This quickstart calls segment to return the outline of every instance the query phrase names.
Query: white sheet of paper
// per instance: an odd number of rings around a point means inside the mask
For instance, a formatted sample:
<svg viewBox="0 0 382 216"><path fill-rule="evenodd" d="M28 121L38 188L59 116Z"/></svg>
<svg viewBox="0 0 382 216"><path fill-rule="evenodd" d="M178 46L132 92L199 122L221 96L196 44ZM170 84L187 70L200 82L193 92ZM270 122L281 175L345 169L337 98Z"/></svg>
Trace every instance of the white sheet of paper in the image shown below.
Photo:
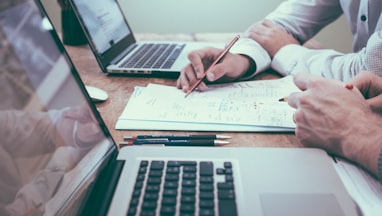
<svg viewBox="0 0 382 216"><path fill-rule="evenodd" d="M362 211L363 215L370 216L381 215L382 211L382 185L374 178L370 174L366 172L362 169L347 161L342 159L336 158L337 162L338 163L334 163L336 169L350 195L359 206Z"/></svg>
<svg viewBox="0 0 382 216"><path fill-rule="evenodd" d="M281 79L273 80L252 81L218 85L211 85L208 91L202 92L194 92L185 98L185 93L175 87L155 84L150 84L146 87L136 87L136 88L117 123L116 129L127 129L123 125L128 121L132 124L142 124L151 122L155 122L159 129L167 129L167 125L171 123L179 123L197 124L199 128L208 125L212 125L218 130L219 126L228 126L227 131L233 127L237 126L241 129L231 129L231 131L254 131L245 129L249 126L259 126L262 131L272 131L272 129L278 129L283 128L289 131L294 129L295 125L292 118L294 111L287 103L278 101L278 99L287 96L292 92L299 91L294 85L291 77L286 77ZM165 125L160 125L161 121ZM131 129L135 126L130 125ZM182 126L182 130L186 129Z"/></svg>

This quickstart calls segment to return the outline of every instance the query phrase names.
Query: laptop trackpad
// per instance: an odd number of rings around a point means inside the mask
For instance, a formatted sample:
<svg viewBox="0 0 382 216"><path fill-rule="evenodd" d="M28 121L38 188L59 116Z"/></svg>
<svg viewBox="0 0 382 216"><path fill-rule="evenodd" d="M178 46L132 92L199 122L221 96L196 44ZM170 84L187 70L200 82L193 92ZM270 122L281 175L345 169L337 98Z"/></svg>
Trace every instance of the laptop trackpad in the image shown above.
<svg viewBox="0 0 382 216"><path fill-rule="evenodd" d="M322 215L328 216L332 215L339 216L345 216L337 200L333 194L261 194L260 196L261 204L263 208L265 216L278 216L282 215L305 216L324 216Z"/></svg>

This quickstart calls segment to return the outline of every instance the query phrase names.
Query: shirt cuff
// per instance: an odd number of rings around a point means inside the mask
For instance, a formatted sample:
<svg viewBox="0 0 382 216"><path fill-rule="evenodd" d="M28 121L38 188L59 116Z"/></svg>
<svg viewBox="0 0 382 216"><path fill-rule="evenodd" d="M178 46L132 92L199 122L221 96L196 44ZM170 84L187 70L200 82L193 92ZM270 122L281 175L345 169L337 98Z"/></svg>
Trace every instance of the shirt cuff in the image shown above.
<svg viewBox="0 0 382 216"><path fill-rule="evenodd" d="M277 52L272 61L271 66L272 68L284 76L293 74L297 72L303 72L301 71L297 71L298 63L300 59L310 51L306 48L300 45L292 44L283 47Z"/></svg>
<svg viewBox="0 0 382 216"><path fill-rule="evenodd" d="M251 39L247 38L241 38L241 39L237 41L230 51L231 53L244 55L249 57L250 58L254 61L256 65L256 69L253 74L250 75L245 77L241 78L242 80L251 78L260 72L263 71L269 67L271 63L271 59L268 54L266 50L261 47L257 42Z"/></svg>

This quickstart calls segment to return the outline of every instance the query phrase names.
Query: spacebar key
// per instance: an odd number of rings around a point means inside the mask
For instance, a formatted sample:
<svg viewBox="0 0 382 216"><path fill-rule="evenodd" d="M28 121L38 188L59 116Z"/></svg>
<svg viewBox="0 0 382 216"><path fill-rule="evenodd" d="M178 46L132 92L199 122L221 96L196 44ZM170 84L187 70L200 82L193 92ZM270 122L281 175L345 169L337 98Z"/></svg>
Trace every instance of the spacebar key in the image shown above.
<svg viewBox="0 0 382 216"><path fill-rule="evenodd" d="M223 199L218 201L219 211L219 216L236 216L237 214L237 212L236 203L234 199Z"/></svg>

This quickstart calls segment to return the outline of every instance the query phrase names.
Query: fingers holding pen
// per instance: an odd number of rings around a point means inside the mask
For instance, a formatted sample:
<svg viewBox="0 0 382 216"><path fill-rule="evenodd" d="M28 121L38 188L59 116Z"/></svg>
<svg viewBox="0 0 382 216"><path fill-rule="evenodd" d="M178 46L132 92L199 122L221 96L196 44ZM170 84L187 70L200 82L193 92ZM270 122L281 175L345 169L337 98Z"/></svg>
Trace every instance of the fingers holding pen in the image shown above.
<svg viewBox="0 0 382 216"><path fill-rule="evenodd" d="M352 80L345 84L347 86L354 86L357 91L358 94L367 100L367 102L372 110L379 113L382 113L382 79L378 76L372 73L367 71L363 71L352 79Z"/></svg>
<svg viewBox="0 0 382 216"><path fill-rule="evenodd" d="M208 56L208 50L206 49L202 49L204 50L200 50L189 53L188 58L190 62L188 65L183 68L177 81L177 88L181 89L185 92L189 89L191 85L197 81L199 79L203 78L205 69L203 60L204 61L210 57L202 57L204 56ZM203 82L198 86L200 90L204 90L208 87Z"/></svg>
<svg viewBox="0 0 382 216"><path fill-rule="evenodd" d="M221 53L221 49L213 48L207 48L199 50L189 53L188 58L190 62L181 72L176 84L177 88L181 89L185 92L195 83L199 80L205 77L209 82L213 82L217 80L220 76L215 75L214 71L210 70L211 71L206 71L214 61L219 54ZM201 82L198 86L198 91L204 91L208 89L208 88L205 82ZM215 67L210 68L214 69Z"/></svg>
<svg viewBox="0 0 382 216"><path fill-rule="evenodd" d="M382 93L382 79L378 76L372 73L367 71L362 72L356 76L349 82L346 84L350 84L359 89L366 99L372 98Z"/></svg>
<svg viewBox="0 0 382 216"><path fill-rule="evenodd" d="M177 81L176 86L178 89L182 89L183 92L186 92L191 86L194 83L198 80L196 73L193 66L190 64L189 64L184 68L182 70L180 76L179 76ZM202 81L198 87L199 90L202 91L206 90L207 88L206 84L203 82Z"/></svg>

